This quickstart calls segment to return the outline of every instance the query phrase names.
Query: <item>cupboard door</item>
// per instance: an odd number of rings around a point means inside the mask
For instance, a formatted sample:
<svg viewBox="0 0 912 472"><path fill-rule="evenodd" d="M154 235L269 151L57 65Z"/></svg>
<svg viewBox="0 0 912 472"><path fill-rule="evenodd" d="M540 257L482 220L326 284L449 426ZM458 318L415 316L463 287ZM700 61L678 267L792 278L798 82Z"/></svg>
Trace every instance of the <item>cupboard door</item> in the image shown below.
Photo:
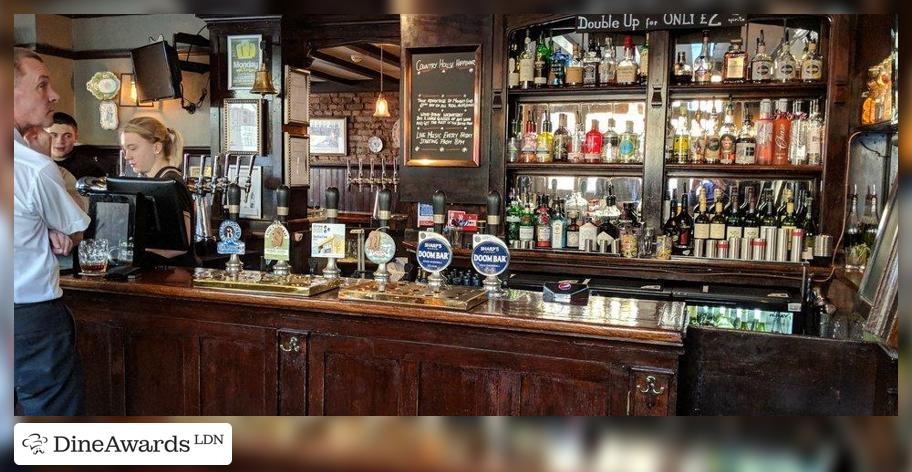
<svg viewBox="0 0 912 472"><path fill-rule="evenodd" d="M207 329L200 333L198 340L200 375L200 413L206 415L275 415L277 411L277 365L275 349L275 332L267 329L222 325L216 325L218 329Z"/></svg>
<svg viewBox="0 0 912 472"><path fill-rule="evenodd" d="M629 373L629 380L627 404L627 414L635 416L669 416L675 414L676 392L675 377L673 371L632 368Z"/></svg>
<svg viewBox="0 0 912 472"><path fill-rule="evenodd" d="M519 374L510 370L454 365L441 362L423 362L420 366L418 385L419 392L418 411L419 415L440 415L447 416L470 415L508 415L512 413L514 405L519 398Z"/></svg>
<svg viewBox="0 0 912 472"><path fill-rule="evenodd" d="M278 370L278 405L280 415L305 415L307 403L307 374L308 332L303 332L282 330L277 333L277 353L279 361Z"/></svg>
<svg viewBox="0 0 912 472"><path fill-rule="evenodd" d="M125 415L124 404L124 358L123 329L103 322L76 319L76 347L80 357L85 380L85 414L89 416L121 416Z"/></svg>

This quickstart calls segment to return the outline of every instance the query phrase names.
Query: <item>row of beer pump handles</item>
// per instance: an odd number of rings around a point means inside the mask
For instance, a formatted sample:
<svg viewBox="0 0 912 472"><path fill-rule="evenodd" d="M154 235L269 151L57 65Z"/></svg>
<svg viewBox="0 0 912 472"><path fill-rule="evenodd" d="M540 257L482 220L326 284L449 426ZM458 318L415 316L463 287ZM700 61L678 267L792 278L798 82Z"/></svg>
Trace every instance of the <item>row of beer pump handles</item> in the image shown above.
<svg viewBox="0 0 912 472"><path fill-rule="evenodd" d="M233 155L238 170L233 179L229 179L229 166L232 154L226 152L213 156L199 155L199 172L194 178L188 174L190 158L189 154L184 154L183 165L183 173L185 182L194 199L195 227L194 241L199 242L208 240L212 238L211 228L209 223L211 214L211 202L208 198L209 194L221 192L221 204L223 208L230 206L227 189L233 184L240 190L242 160L245 156L250 158L246 168L246 179L243 190L246 194L245 200L249 200L251 194L253 170L257 155ZM211 172L207 175L207 161L212 167ZM218 162L221 161L220 173L216 174ZM238 210L240 203L238 199Z"/></svg>
<svg viewBox="0 0 912 472"><path fill-rule="evenodd" d="M400 182L396 157L391 157L392 171L392 175L387 175L387 159L383 156L377 156L371 155L369 158L369 172L368 176L364 176L364 156L360 155L357 158L357 175L353 175L352 163L351 158L346 158L346 175L347 187L350 191L355 185L359 191L363 191L364 186L369 186L371 192L381 189L392 187L394 192L398 192L398 186ZM375 163L377 159L374 157L379 157L380 176L377 176L375 170Z"/></svg>

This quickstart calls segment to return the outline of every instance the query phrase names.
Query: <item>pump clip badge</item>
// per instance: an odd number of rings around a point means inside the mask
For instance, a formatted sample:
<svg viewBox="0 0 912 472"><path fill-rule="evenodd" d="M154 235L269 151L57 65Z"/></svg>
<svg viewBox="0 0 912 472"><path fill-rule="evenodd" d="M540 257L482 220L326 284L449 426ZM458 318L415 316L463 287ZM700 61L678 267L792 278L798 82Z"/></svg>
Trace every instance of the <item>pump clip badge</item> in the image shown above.
<svg viewBox="0 0 912 472"><path fill-rule="evenodd" d="M420 267L426 271L431 272L439 272L447 268L452 261L452 250L448 241L438 234L431 232L420 232L416 253L416 259Z"/></svg>
<svg viewBox="0 0 912 472"><path fill-rule="evenodd" d="M224 220L219 227L219 241L217 244L217 252L220 254L237 254L241 255L245 253L245 243L240 240L242 236L242 231L239 224L235 221L231 220Z"/></svg>

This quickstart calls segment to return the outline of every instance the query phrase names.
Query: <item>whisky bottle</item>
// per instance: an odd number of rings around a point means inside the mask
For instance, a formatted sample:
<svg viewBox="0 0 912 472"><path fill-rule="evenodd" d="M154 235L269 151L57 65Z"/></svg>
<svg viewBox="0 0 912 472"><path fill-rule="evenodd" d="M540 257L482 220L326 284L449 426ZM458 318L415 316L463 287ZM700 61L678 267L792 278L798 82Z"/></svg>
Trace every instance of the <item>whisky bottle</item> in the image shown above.
<svg viewBox="0 0 912 472"><path fill-rule="evenodd" d="M779 52L774 61L775 80L779 82L790 82L798 79L798 74L797 61L790 51L791 47L788 30L786 29L781 43L779 47Z"/></svg>
<svg viewBox="0 0 912 472"><path fill-rule="evenodd" d="M676 122L673 141L673 151L672 156L675 162L679 164L688 164L690 155L690 136L687 127L688 115L686 107L682 102L680 109L679 116Z"/></svg>
<svg viewBox="0 0 912 472"><path fill-rule="evenodd" d="M806 165L808 160L807 153L807 131L808 119L807 115L803 113L802 100L796 100L793 104L790 129L789 162L793 165Z"/></svg>
<svg viewBox="0 0 912 472"><path fill-rule="evenodd" d="M693 80L693 74L692 69L687 60L686 52L680 50L676 55L676 60L673 69L673 82L677 84L690 84Z"/></svg>
<svg viewBox="0 0 912 472"><path fill-rule="evenodd" d="M515 42L511 42L508 65L508 87L512 89L519 87L519 78L518 59L519 53L517 45Z"/></svg>
<svg viewBox="0 0 912 472"><path fill-rule="evenodd" d="M705 156L705 160L706 164L718 164L721 157L721 137L717 128L718 113L714 101L711 117L708 125Z"/></svg>
<svg viewBox="0 0 912 472"><path fill-rule="evenodd" d="M735 133L734 122L733 104L730 98L726 108L722 126L719 131L720 137L720 164L734 164L736 155L736 144L737 138Z"/></svg>
<svg viewBox="0 0 912 472"><path fill-rule="evenodd" d="M756 141L752 133L753 125L750 118L749 111L746 106L743 114L744 118L739 135L736 142L736 155L735 160L736 164L747 165L756 163L755 156Z"/></svg>
<svg viewBox="0 0 912 472"><path fill-rule="evenodd" d="M602 142L601 163L614 163L618 162L619 156L619 150L620 138L615 129L616 123L614 118L609 118L608 120L606 132L602 135Z"/></svg>
<svg viewBox="0 0 912 472"><path fill-rule="evenodd" d="M532 163L536 162L537 140L537 133L536 126L531 110L527 110L527 115L520 155L520 162L527 163Z"/></svg>
<svg viewBox="0 0 912 472"><path fill-rule="evenodd" d="M570 58L566 68L565 80L567 85L572 86L578 86L582 84L583 78L583 66L581 61L579 45L574 44L572 56Z"/></svg>
<svg viewBox="0 0 912 472"><path fill-rule="evenodd" d="M543 115L541 128L537 136L536 157L536 161L539 163L549 163L553 162L553 155L552 151L553 147L553 141L552 126L549 117L549 113L546 111Z"/></svg>
<svg viewBox="0 0 912 472"><path fill-rule="evenodd" d="M547 44L544 39L544 31L541 31L536 50L534 66L535 70L534 78L533 80L535 87L540 88L547 86L547 82L548 74L547 67L551 56L551 52Z"/></svg>
<svg viewBox="0 0 912 472"><path fill-rule="evenodd" d="M618 64L616 74L618 85L627 85L636 84L638 81L638 66L635 59L633 42L632 37L628 35L625 39L624 50L624 58Z"/></svg>
<svg viewBox="0 0 912 472"><path fill-rule="evenodd" d="M761 28L760 35L757 39L756 53L750 63L750 77L751 81L757 83L770 82L773 77L774 62L771 56L767 53L763 30Z"/></svg>
<svg viewBox="0 0 912 472"><path fill-rule="evenodd" d="M772 107L772 101L768 99L763 99L760 104L760 114L757 121L756 132L756 162L760 165L771 165L773 158L773 130Z"/></svg>
<svg viewBox="0 0 912 472"><path fill-rule="evenodd" d="M532 87L534 80L535 71L534 62L535 61L534 56L533 44L530 37L530 33L527 29L523 52L521 53L519 61L519 75L520 87L523 89L528 89Z"/></svg>
<svg viewBox="0 0 912 472"><path fill-rule="evenodd" d="M639 60L639 69L640 83L645 85L648 81L649 53L649 33L646 33L644 44L640 49Z"/></svg>
<svg viewBox="0 0 912 472"><path fill-rule="evenodd" d="M713 62L709 50L709 31L704 29L701 49L700 53L694 61L693 68L693 82L699 84L710 84L713 71Z"/></svg>
<svg viewBox="0 0 912 472"><path fill-rule="evenodd" d="M619 160L623 163L633 163L638 162L641 160L639 156L639 135L634 130L634 125L633 121L627 120L625 123L625 132L621 135L619 145Z"/></svg>
<svg viewBox="0 0 912 472"><path fill-rule="evenodd" d="M741 83L745 81L747 74L747 53L742 47L742 39L732 39L730 45L729 49L725 54L723 58L723 73L722 77L724 83Z"/></svg>
<svg viewBox="0 0 912 472"><path fill-rule="evenodd" d="M806 127L807 159L807 164L812 165L820 165L822 162L822 146L824 127L823 119L819 112L819 106L817 100L812 100L810 103L810 113Z"/></svg>
<svg viewBox="0 0 912 472"><path fill-rule="evenodd" d="M593 118L591 130L585 135L584 154L584 161L587 163L598 163L600 159L602 150L602 135L599 129L599 121Z"/></svg>
<svg viewBox="0 0 912 472"><path fill-rule="evenodd" d="M788 111L788 99L779 99L777 102L777 113L773 123L773 160L772 165L779 166L789 165L789 151L791 132L791 122Z"/></svg>
<svg viewBox="0 0 912 472"><path fill-rule="evenodd" d="M599 85L604 86L613 85L617 83L616 73L617 66L616 53L612 39L610 36L606 38L606 44L602 47L601 54L602 56L599 64L598 77Z"/></svg>
<svg viewBox="0 0 912 472"><path fill-rule="evenodd" d="M583 85L587 87L595 87L598 83L598 70L600 61L594 39L590 38L587 51L583 60Z"/></svg>
<svg viewBox="0 0 912 472"><path fill-rule="evenodd" d="M801 59L801 69L800 77L803 82L814 82L822 80L823 62L822 57L817 49L817 43L815 39L810 39L807 44L807 50Z"/></svg>
<svg viewBox="0 0 912 472"><path fill-rule="evenodd" d="M559 162L566 162L568 159L568 154L571 143L571 136L567 128L567 115L563 113L558 114L559 125L553 136L553 160Z"/></svg>
<svg viewBox="0 0 912 472"><path fill-rule="evenodd" d="M679 212L676 223L677 233L677 237L673 246L673 254L680 255L688 256L693 254L693 226L694 222L689 213L688 195L685 193L681 198L681 203L679 207Z"/></svg>

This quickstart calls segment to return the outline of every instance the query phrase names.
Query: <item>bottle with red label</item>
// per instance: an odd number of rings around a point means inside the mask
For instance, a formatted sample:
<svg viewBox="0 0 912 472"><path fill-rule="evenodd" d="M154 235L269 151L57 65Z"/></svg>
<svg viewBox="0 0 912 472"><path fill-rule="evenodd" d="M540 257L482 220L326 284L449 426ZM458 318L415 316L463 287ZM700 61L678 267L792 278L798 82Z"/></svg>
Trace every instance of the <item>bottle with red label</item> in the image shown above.
<svg viewBox="0 0 912 472"><path fill-rule="evenodd" d="M756 164L761 165L771 165L773 153L773 120L771 115L772 111L772 102L768 99L763 99L760 104L760 114L756 124L756 144L755 148Z"/></svg>
<svg viewBox="0 0 912 472"><path fill-rule="evenodd" d="M602 134L599 130L599 121L596 119L592 119L592 129L585 135L584 154L584 161L587 163L598 163L601 157L603 138Z"/></svg>
<svg viewBox="0 0 912 472"><path fill-rule="evenodd" d="M788 99L779 99L777 102L777 111L775 119L773 121L773 160L772 165L779 166L784 166L789 164L789 152L791 133L791 120L788 111Z"/></svg>

